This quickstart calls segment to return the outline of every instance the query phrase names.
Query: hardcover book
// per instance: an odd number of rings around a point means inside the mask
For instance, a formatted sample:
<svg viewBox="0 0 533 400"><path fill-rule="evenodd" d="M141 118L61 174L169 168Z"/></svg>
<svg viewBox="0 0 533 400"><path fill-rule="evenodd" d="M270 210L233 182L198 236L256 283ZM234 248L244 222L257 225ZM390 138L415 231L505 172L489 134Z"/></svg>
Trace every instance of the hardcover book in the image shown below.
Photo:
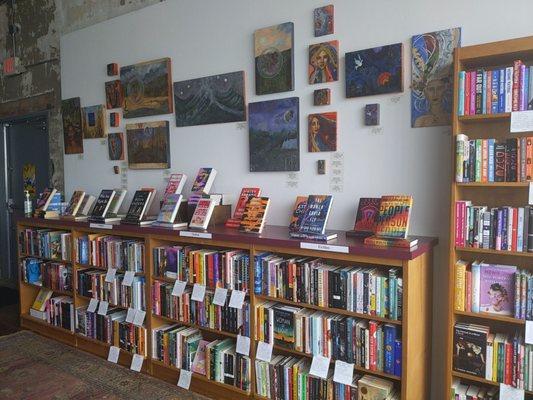
<svg viewBox="0 0 533 400"><path fill-rule="evenodd" d="M456 324L454 328L453 369L457 371L474 375L483 378L486 376L486 356L487 340L489 332L488 327L470 324Z"/></svg>
<svg viewBox="0 0 533 400"><path fill-rule="evenodd" d="M307 203L299 230L300 233L313 234L324 234L332 203L332 195L310 195L307 200Z"/></svg>
<svg viewBox="0 0 533 400"><path fill-rule="evenodd" d="M69 203L65 210L64 215L70 216L74 216L77 215L79 209L83 201L85 196L85 192L83 191L74 191L71 198Z"/></svg>
<svg viewBox="0 0 533 400"><path fill-rule="evenodd" d="M412 196L402 195L394 195L390 196L382 196L380 206L375 232L376 236L395 239L404 239L407 237L410 215L413 202Z"/></svg>
<svg viewBox="0 0 533 400"><path fill-rule="evenodd" d="M105 189L101 191L101 192L92 211L91 218L105 218L106 216L112 200L115 195L115 190L109 190Z"/></svg>
<svg viewBox="0 0 533 400"><path fill-rule="evenodd" d="M515 277L517 270L516 266L484 264L480 265L480 311L504 315L513 315L515 300Z"/></svg>
<svg viewBox="0 0 533 400"><path fill-rule="evenodd" d="M289 232L298 232L300 228L307 204L308 196L297 196L293 209L289 225Z"/></svg>
<svg viewBox="0 0 533 400"><path fill-rule="evenodd" d="M284 347L293 348L295 341L295 314L302 310L300 308L288 306L276 306L273 311L274 321L274 339L276 344Z"/></svg>
<svg viewBox="0 0 533 400"><path fill-rule="evenodd" d="M152 192L148 190L137 190L134 195L124 221L130 223L136 223L141 222L144 218L147 211L150 198L152 196Z"/></svg>
<svg viewBox="0 0 533 400"><path fill-rule="evenodd" d="M242 219L239 227L239 231L249 233L261 233L263 229L265 223L268 210L269 202L270 202L268 197L251 197L246 204Z"/></svg>
<svg viewBox="0 0 533 400"><path fill-rule="evenodd" d="M205 198L201 198L198 202L190 222L189 225L190 228L207 229L213 211L216 204L214 200Z"/></svg>
<svg viewBox="0 0 533 400"><path fill-rule="evenodd" d="M122 204L127 193L127 190L123 189L115 189L115 195L112 200L108 211L109 215L111 215L116 216L118 213Z"/></svg>
<svg viewBox="0 0 533 400"><path fill-rule="evenodd" d="M208 194L210 190L216 176L217 170L213 168L200 168L194 183L193 184L191 191L196 194Z"/></svg>
<svg viewBox="0 0 533 400"><path fill-rule="evenodd" d="M168 195L173 194L180 194L182 191L187 178L186 174L176 173L170 175L167 186L164 193L163 198L163 202L165 201Z"/></svg>
<svg viewBox="0 0 533 400"><path fill-rule="evenodd" d="M168 194L164 200L157 219L157 223L164 224L174 224L175 219L179 209L183 196L180 194L174 193L172 194Z"/></svg>
<svg viewBox="0 0 533 400"><path fill-rule="evenodd" d="M376 227L376 221L379 213L379 209L381 200L380 198L360 198L360 199L357 211L355 224L354 226L353 233L357 235L364 236L372 235L375 231Z"/></svg>
<svg viewBox="0 0 533 400"><path fill-rule="evenodd" d="M418 245L418 238L410 237L405 238L407 239L394 239L379 237L375 236L369 236L364 239L364 244L369 246L390 247L395 247L408 249L412 249Z"/></svg>
<svg viewBox="0 0 533 400"><path fill-rule="evenodd" d="M364 375L357 383L358 389L358 400L383 400L387 399L389 395L394 389L394 385L391 381L376 377L368 375Z"/></svg>
<svg viewBox="0 0 533 400"><path fill-rule="evenodd" d="M239 198L234 211L233 217L227 220L225 224L226 227L234 228L238 228L244 212L245 208L247 202L250 197L256 197L260 195L260 188L248 188L244 187L246 188L242 188Z"/></svg>

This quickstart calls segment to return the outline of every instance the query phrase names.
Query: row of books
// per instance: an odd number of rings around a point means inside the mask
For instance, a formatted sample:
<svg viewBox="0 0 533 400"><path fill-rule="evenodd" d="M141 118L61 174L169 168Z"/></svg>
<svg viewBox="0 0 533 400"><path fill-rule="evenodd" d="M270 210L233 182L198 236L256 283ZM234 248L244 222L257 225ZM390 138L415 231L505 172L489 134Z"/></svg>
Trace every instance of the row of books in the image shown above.
<svg viewBox="0 0 533 400"><path fill-rule="evenodd" d="M78 271L77 276L77 290L80 295L106 301L115 306L145 310L146 306L145 293L145 276L134 276L127 286L124 282L125 275L121 272L114 275L112 282L106 282L106 271L95 269L86 269Z"/></svg>
<svg viewBox="0 0 533 400"><path fill-rule="evenodd" d="M503 251L526 252L533 251L533 210L532 206L518 207L506 207L490 208L486 206L473 206L470 201L461 200L455 202L455 245L459 247L470 247Z"/></svg>
<svg viewBox="0 0 533 400"><path fill-rule="evenodd" d="M152 310L155 315L163 316L177 320L181 322L192 324L212 329L220 330L231 333L239 334L250 337L250 304L248 300L245 300L241 309L229 307L229 294L226 295L223 305L214 304L214 293L210 291L206 291L202 301L191 300L192 294L192 289L186 288L183 293L178 296L172 294L175 285L158 281L154 281L152 288Z"/></svg>
<svg viewBox="0 0 533 400"><path fill-rule="evenodd" d="M27 228L19 232L19 253L22 254L58 260L70 261L72 252L72 234L65 231L56 231L48 229L41 229Z"/></svg>
<svg viewBox="0 0 533 400"><path fill-rule="evenodd" d="M403 281L398 268L392 268L388 270L378 267L350 267L330 265L326 260L303 257L287 258L279 255L268 253L262 253L255 256L254 265L254 293L263 295L322 307L337 308L354 312L398 320L402 318L402 303Z"/></svg>
<svg viewBox="0 0 533 400"><path fill-rule="evenodd" d="M498 141L494 139L480 139L470 140L465 134L458 134L456 140L456 173L455 180L460 183L467 182L525 182L533 179L533 137L509 138L504 141Z"/></svg>
<svg viewBox="0 0 533 400"><path fill-rule="evenodd" d="M308 354L319 355L336 360L348 362L369 370L383 372L393 375L401 376L402 345L400 332L396 326L391 324L385 324L375 321L360 320L335 314L295 307L273 302L265 302L256 305L256 339L262 341Z"/></svg>
<svg viewBox="0 0 533 400"><path fill-rule="evenodd" d="M454 327L454 343L453 370L473 375L495 382L503 383L516 388L533 391L533 345L526 344L522 333L509 334L505 333L491 333L488 326L460 323L456 323Z"/></svg>
<svg viewBox="0 0 533 400"><path fill-rule="evenodd" d="M186 370L205 376L207 379L236 387L248 393L251 389L251 362L250 358L236 352L236 345L233 339L228 339L209 341L203 339L201 331L195 328L175 325L165 325L152 330L153 358L167 365Z"/></svg>
<svg viewBox="0 0 533 400"><path fill-rule="evenodd" d="M492 313L501 315L512 316L517 319L533 320L533 276L528 270L519 270L516 266L506 265L498 265L475 261L471 263L463 260L457 260L455 267L455 310L460 311L473 312L477 313L482 312Z"/></svg>
<svg viewBox="0 0 533 400"><path fill-rule="evenodd" d="M75 261L81 264L105 268L114 268L120 270L140 272L144 271L145 246L143 241L109 235L95 234L90 234L78 238L75 242Z"/></svg>
<svg viewBox="0 0 533 400"><path fill-rule="evenodd" d="M451 400L499 400L499 388L494 386L490 386L481 384L474 384L462 382L460 378L454 378L452 382L451 391Z"/></svg>
<svg viewBox="0 0 533 400"><path fill-rule="evenodd" d="M49 324L74 332L75 321L74 314L74 301L72 297L66 296L57 296L53 297L53 291L48 289L43 288L39 292L30 309L30 315L35 318L45 321Z"/></svg>
<svg viewBox="0 0 533 400"><path fill-rule="evenodd" d="M46 188L36 201L36 205L35 216L45 218L54 218L58 217L61 211L62 196L60 192L55 189Z"/></svg>
<svg viewBox="0 0 533 400"><path fill-rule="evenodd" d="M36 285L41 286L58 291L68 291L72 290L72 267L69 265L53 262L46 262L42 260L31 258L25 258L21 260L21 271L24 282L30 283Z"/></svg>
<svg viewBox="0 0 533 400"><path fill-rule="evenodd" d="M127 311L123 309L111 307L106 311L105 315L101 315L95 312L90 312L86 306L76 308L76 332L89 338L95 339L120 348L134 354L138 354L147 357L146 327L138 326L126 321Z"/></svg>
<svg viewBox="0 0 533 400"><path fill-rule="evenodd" d="M492 114L533 109L533 76L533 66L527 66L520 60L516 60L511 66L489 70L481 69L459 72L458 95L458 115Z"/></svg>
<svg viewBox="0 0 533 400"><path fill-rule="evenodd" d="M249 286L249 253L241 250L226 250L206 249L196 246L167 246L153 248L154 275L158 276L176 279L191 284L197 283L211 288L222 287L232 290L247 291Z"/></svg>

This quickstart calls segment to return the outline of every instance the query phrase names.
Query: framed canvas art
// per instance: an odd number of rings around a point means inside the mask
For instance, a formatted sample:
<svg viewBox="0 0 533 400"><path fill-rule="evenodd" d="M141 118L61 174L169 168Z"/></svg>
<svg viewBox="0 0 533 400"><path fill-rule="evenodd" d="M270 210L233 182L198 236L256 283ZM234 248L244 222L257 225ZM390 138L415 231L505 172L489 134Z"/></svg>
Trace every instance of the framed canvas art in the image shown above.
<svg viewBox="0 0 533 400"><path fill-rule="evenodd" d="M364 122L366 126L374 126L379 125L380 121L380 105L378 104L367 104L366 106L365 104L364 115Z"/></svg>
<svg viewBox="0 0 533 400"><path fill-rule="evenodd" d="M339 44L337 40L315 44L309 46L309 62L308 69L309 83L312 84L332 82L338 80L338 69L339 63L338 50Z"/></svg>
<svg viewBox="0 0 533 400"><path fill-rule="evenodd" d="M124 136L123 132L118 132L114 133L108 133L108 151L110 160L124 160Z"/></svg>
<svg viewBox="0 0 533 400"><path fill-rule="evenodd" d="M82 107L82 123L83 135L84 139L105 138L107 132L106 128L105 113L105 109L104 105L93 105L95 106Z"/></svg>
<svg viewBox="0 0 533 400"><path fill-rule="evenodd" d="M83 154L83 142L82 119L82 115L79 97L67 99L62 101L61 106L64 140L64 146L65 154Z"/></svg>
<svg viewBox="0 0 533 400"><path fill-rule="evenodd" d="M315 37L318 37L335 33L334 32L334 5L329 5L314 9L314 33Z"/></svg>
<svg viewBox="0 0 533 400"><path fill-rule="evenodd" d="M325 112L327 113L311 114L308 118L308 150L312 152L337 151L337 112Z"/></svg>
<svg viewBox="0 0 533 400"><path fill-rule="evenodd" d="M331 101L331 92L329 88L324 88L326 89L320 89L314 90L313 97L313 104L316 106L326 105L330 105Z"/></svg>
<svg viewBox="0 0 533 400"><path fill-rule="evenodd" d="M128 161L128 165L130 169L170 169L169 127L169 121L152 122L131 124L126 124Z"/></svg>
<svg viewBox="0 0 533 400"><path fill-rule="evenodd" d="M109 81L105 83L106 104L106 108L109 109L122 108L124 103L124 97L122 85L120 80L112 80L114 81Z"/></svg>

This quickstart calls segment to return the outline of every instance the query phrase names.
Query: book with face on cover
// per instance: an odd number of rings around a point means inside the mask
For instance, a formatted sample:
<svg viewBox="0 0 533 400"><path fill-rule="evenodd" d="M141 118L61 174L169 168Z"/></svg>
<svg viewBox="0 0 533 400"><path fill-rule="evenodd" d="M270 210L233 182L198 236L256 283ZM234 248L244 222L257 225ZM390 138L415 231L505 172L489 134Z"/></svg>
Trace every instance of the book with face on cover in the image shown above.
<svg viewBox="0 0 533 400"><path fill-rule="evenodd" d="M297 196L293 209L289 225L289 232L298 232L301 224L306 207L308 196Z"/></svg>
<svg viewBox="0 0 533 400"><path fill-rule="evenodd" d="M168 195L173 194L181 194L185 183L187 179L187 175L179 173L175 173L170 175L163 197L163 202L165 201Z"/></svg>
<svg viewBox="0 0 533 400"><path fill-rule="evenodd" d="M260 188L244 187L246 188L242 188L238 201L235 207L233 217L227 220L225 224L226 227L234 228L238 228L242 219L242 217L247 202L250 197L255 197L260 195Z"/></svg>
<svg viewBox="0 0 533 400"><path fill-rule="evenodd" d="M152 195L152 191L146 190L137 190L134 195L132 200L126 216L123 222L136 224L142 222L146 214L148 207L150 198Z"/></svg>
<svg viewBox="0 0 533 400"><path fill-rule="evenodd" d="M198 202L189 224L189 228L207 229L213 211L216 204L213 199L202 198Z"/></svg>
<svg viewBox="0 0 533 400"><path fill-rule="evenodd" d="M406 195L393 195L389 196L382 196L381 199L380 208L376 224L375 236L396 239L406 239L407 237L410 217L413 201L412 196Z"/></svg>
<svg viewBox="0 0 533 400"><path fill-rule="evenodd" d="M91 213L91 218L105 218L106 216L112 201L115 195L115 190L109 190L103 189L101 192Z"/></svg>
<svg viewBox="0 0 533 400"><path fill-rule="evenodd" d="M479 277L480 286L479 293L479 303L481 312L493 313L503 315L513 315L515 302L515 282L517 270L517 266L491 264L481 263Z"/></svg>
<svg viewBox="0 0 533 400"><path fill-rule="evenodd" d="M353 231L348 232L355 236L368 236L373 235L376 228L376 223L377 217L379 213L379 208L381 200L380 198L360 198L356 216L356 219Z"/></svg>
<svg viewBox="0 0 533 400"><path fill-rule="evenodd" d="M265 224L270 200L268 197L251 197L246 204L242 219L239 227L239 231L247 233L261 233Z"/></svg>
<svg viewBox="0 0 533 400"><path fill-rule="evenodd" d="M158 215L155 225L161 226L165 226L175 228L183 226L187 226L187 223L183 222L177 224L175 220L181 203L183 199L183 195L174 193L175 194L169 194L163 202L162 206Z"/></svg>
<svg viewBox="0 0 533 400"><path fill-rule="evenodd" d="M38 213L47 211L48 208L51 202L57 191L56 189L45 188L37 200L35 212Z"/></svg>
<svg viewBox="0 0 533 400"><path fill-rule="evenodd" d="M309 195L306 206L298 232L308 234L312 234L323 235L325 232L327 221L330 213L333 197L330 195Z"/></svg>
<svg viewBox="0 0 533 400"><path fill-rule="evenodd" d="M64 215L73 217L77 214L79 209L82 204L85 197L85 192L83 191L74 191L71 198L69 203L65 210Z"/></svg>

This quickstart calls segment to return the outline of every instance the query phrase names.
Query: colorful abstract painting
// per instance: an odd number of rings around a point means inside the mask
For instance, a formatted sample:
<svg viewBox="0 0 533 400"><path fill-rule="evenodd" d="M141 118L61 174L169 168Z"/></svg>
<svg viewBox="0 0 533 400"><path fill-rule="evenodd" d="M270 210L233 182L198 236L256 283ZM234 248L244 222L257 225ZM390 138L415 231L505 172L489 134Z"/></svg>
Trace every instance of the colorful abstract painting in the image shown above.
<svg viewBox="0 0 533 400"><path fill-rule="evenodd" d="M246 120L245 90L244 81L244 71L240 71L179 82L174 82L174 97L176 121L176 125L180 127L209 124L242 121Z"/></svg>
<svg viewBox="0 0 533 400"><path fill-rule="evenodd" d="M313 104L316 106L326 105L330 105L331 101L331 92L329 88L324 88L326 89L320 89L314 90L313 97Z"/></svg>
<svg viewBox="0 0 533 400"><path fill-rule="evenodd" d="M314 33L315 37L317 37L332 34L334 33L334 5L328 5L323 7L317 8L314 11Z"/></svg>
<svg viewBox="0 0 533 400"><path fill-rule="evenodd" d="M294 90L294 24L291 22L281 24L264 28L255 31L254 36L255 68L256 95L260 95L272 93L276 93Z"/></svg>
<svg viewBox="0 0 533 400"><path fill-rule="evenodd" d="M125 146L124 139L124 134L121 132L114 133L108 133L108 151L110 160L124 160L124 155L125 151L124 150Z"/></svg>
<svg viewBox="0 0 533 400"><path fill-rule="evenodd" d="M83 142L82 119L82 115L80 103L80 97L67 99L62 101L61 106L62 118L63 124L64 144L65 154L83 154Z"/></svg>
<svg viewBox="0 0 533 400"><path fill-rule="evenodd" d="M453 55L454 49L460 46L461 27L412 36L412 62L411 121L412 127L421 127L451 125L453 83Z"/></svg>
<svg viewBox="0 0 533 400"><path fill-rule="evenodd" d="M104 105L93 105L95 106L82 107L82 121L83 137L84 139L105 138L107 132L106 128L105 113L105 109Z"/></svg>
<svg viewBox="0 0 533 400"><path fill-rule="evenodd" d="M300 166L299 157L299 98L294 97L253 103L249 103L249 134L250 156L250 172L273 171L299 171Z"/></svg>
<svg viewBox="0 0 533 400"><path fill-rule="evenodd" d="M315 44L309 46L309 62L308 69L309 83L312 84L332 82L338 80L338 71L339 61L338 52L339 44L337 40Z"/></svg>
<svg viewBox="0 0 533 400"><path fill-rule="evenodd" d="M399 92L403 91L403 65L402 61L403 47L401 43L345 53L346 96L348 98Z"/></svg>
<svg viewBox="0 0 533 400"><path fill-rule="evenodd" d="M337 112L328 112L326 113L312 114L308 116L308 148L309 152L337 151Z"/></svg>
<svg viewBox="0 0 533 400"><path fill-rule="evenodd" d="M105 83L106 104L106 108L109 109L122 108L124 103L124 97L122 85L120 80L112 80L114 81L109 81Z"/></svg>
<svg viewBox="0 0 533 400"><path fill-rule="evenodd" d="M128 161L129 169L170 169L169 125L168 121L153 122L130 124L126 125Z"/></svg>
<svg viewBox="0 0 533 400"><path fill-rule="evenodd" d="M120 78L124 92L124 118L132 118L173 113L173 108L172 91L171 62L170 57L141 63L120 68Z"/></svg>
<svg viewBox="0 0 533 400"><path fill-rule="evenodd" d="M31 198L35 198L36 192L36 168L35 164L28 163L23 165L22 173L23 177L23 190L28 192Z"/></svg>
<svg viewBox="0 0 533 400"><path fill-rule="evenodd" d="M369 104L365 105L364 117L364 121L366 126L374 126L379 125L380 121L380 105L378 104Z"/></svg>

